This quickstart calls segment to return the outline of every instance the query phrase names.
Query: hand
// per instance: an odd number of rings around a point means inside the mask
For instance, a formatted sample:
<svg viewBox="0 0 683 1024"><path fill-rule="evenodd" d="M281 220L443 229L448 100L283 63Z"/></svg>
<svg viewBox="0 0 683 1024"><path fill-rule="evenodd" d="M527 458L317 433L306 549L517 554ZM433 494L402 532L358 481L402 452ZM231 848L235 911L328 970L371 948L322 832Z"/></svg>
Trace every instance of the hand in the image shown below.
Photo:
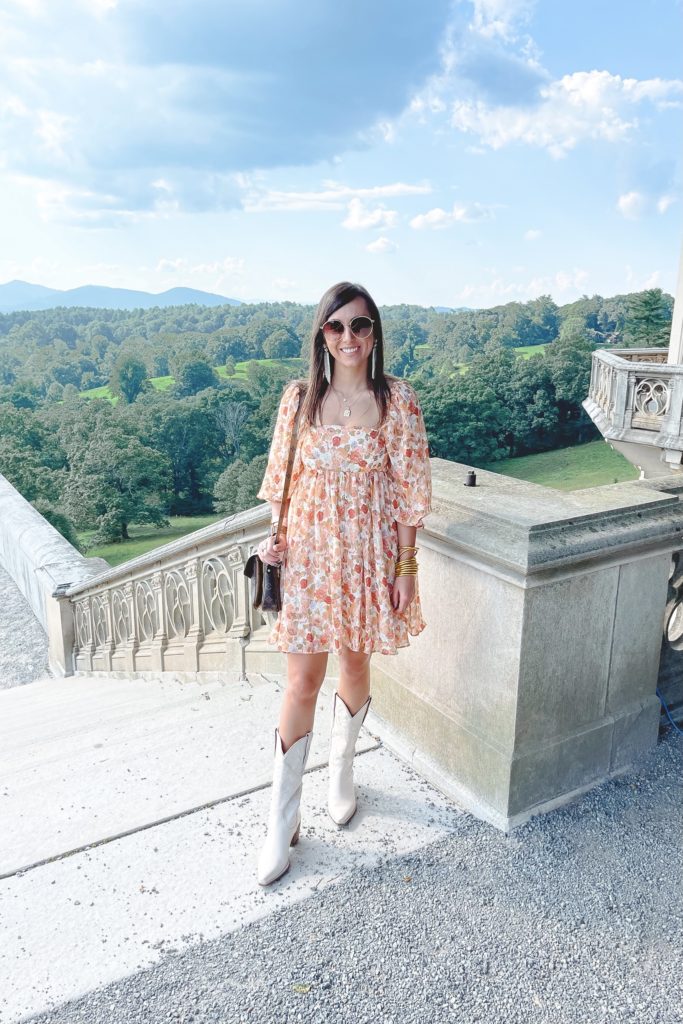
<svg viewBox="0 0 683 1024"><path fill-rule="evenodd" d="M280 565L284 552L287 546L286 536L285 532L281 530L278 537L272 535L260 543L258 547L258 552L259 556L264 563L274 565Z"/></svg>
<svg viewBox="0 0 683 1024"><path fill-rule="evenodd" d="M399 614L405 612L415 596L415 577L406 575L396 577L392 589L392 605Z"/></svg>

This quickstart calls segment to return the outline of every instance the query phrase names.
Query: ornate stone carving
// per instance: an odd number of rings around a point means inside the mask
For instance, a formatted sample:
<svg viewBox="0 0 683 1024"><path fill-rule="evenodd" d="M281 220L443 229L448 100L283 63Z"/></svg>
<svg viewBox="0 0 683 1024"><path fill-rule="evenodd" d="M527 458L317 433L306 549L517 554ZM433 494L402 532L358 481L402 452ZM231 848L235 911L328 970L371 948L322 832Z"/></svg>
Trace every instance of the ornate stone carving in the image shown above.
<svg viewBox="0 0 683 1024"><path fill-rule="evenodd" d="M89 598L75 602L75 634L77 650L85 650L91 645L92 637L90 625L89 604Z"/></svg>
<svg viewBox="0 0 683 1024"><path fill-rule="evenodd" d="M183 573L178 570L170 570L165 574L166 620L168 637L184 638L188 633L192 623L192 608L188 583Z"/></svg>
<svg viewBox="0 0 683 1024"><path fill-rule="evenodd" d="M131 632L130 610L129 603L129 590L132 594L132 587L127 586L115 589L111 594L113 630L115 644L118 646L127 643Z"/></svg>
<svg viewBox="0 0 683 1024"><path fill-rule="evenodd" d="M207 633L212 631L224 633L228 632L233 622L234 616L234 596L231 578L231 570L225 565L225 559L217 557L212 557L203 562L201 590L205 621L205 628Z"/></svg>
<svg viewBox="0 0 683 1024"><path fill-rule="evenodd" d="M157 630L157 616L155 595L149 580L139 580L135 586L135 597L136 615L141 641L151 641L154 637Z"/></svg>

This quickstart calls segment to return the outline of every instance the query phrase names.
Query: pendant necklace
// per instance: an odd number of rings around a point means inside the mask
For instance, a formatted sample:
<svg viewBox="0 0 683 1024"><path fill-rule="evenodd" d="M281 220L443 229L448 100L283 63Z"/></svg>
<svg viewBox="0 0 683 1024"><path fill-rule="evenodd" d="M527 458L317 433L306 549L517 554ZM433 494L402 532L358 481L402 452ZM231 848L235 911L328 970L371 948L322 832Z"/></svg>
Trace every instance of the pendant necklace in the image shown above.
<svg viewBox="0 0 683 1024"><path fill-rule="evenodd" d="M356 403L363 393L362 390L350 403L346 396L345 396L330 384L330 388L337 396L341 398L344 406L342 413L344 418L349 418L354 404Z"/></svg>

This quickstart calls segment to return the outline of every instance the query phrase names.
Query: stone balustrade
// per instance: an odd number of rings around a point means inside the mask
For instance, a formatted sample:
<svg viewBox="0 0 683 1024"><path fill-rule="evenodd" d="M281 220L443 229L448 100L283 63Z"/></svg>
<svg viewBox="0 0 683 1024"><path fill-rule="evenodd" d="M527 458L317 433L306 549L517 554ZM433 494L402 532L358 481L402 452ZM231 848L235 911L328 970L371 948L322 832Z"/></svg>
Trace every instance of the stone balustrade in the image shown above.
<svg viewBox="0 0 683 1024"><path fill-rule="evenodd" d="M63 588L56 597L69 603L73 609L74 631L73 665L76 671L137 674L167 672L192 675L204 671L223 672L238 665L244 672L244 643L239 644L265 623L262 614L251 607L248 581L243 574L244 564L267 529L270 518L269 506L262 505L174 541L72 587Z"/></svg>
<svg viewBox="0 0 683 1024"><path fill-rule="evenodd" d="M621 453L647 477L654 477L680 469L683 452L683 367L667 363L668 349L623 349L610 351L600 350L593 352L589 394L582 404L608 443Z"/></svg>

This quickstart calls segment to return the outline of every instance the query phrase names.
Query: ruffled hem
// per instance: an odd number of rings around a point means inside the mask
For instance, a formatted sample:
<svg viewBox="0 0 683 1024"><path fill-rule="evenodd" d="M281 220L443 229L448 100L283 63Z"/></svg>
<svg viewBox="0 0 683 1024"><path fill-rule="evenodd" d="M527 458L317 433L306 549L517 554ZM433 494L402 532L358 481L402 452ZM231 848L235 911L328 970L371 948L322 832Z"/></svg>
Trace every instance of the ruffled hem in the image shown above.
<svg viewBox="0 0 683 1024"><path fill-rule="evenodd" d="M385 655L396 655L400 649L410 646L409 636L417 636L425 629L427 624L418 610L411 606L409 622L404 620L405 632L399 629L399 633L392 642L383 642L371 637L361 640L359 636L353 636L349 630L342 641L334 637L325 645L321 645L319 641L296 641L289 643L280 639L280 628L279 619L275 624L267 641L281 653L298 653L305 654L328 653L337 654L343 646L354 652L368 654L377 653Z"/></svg>

